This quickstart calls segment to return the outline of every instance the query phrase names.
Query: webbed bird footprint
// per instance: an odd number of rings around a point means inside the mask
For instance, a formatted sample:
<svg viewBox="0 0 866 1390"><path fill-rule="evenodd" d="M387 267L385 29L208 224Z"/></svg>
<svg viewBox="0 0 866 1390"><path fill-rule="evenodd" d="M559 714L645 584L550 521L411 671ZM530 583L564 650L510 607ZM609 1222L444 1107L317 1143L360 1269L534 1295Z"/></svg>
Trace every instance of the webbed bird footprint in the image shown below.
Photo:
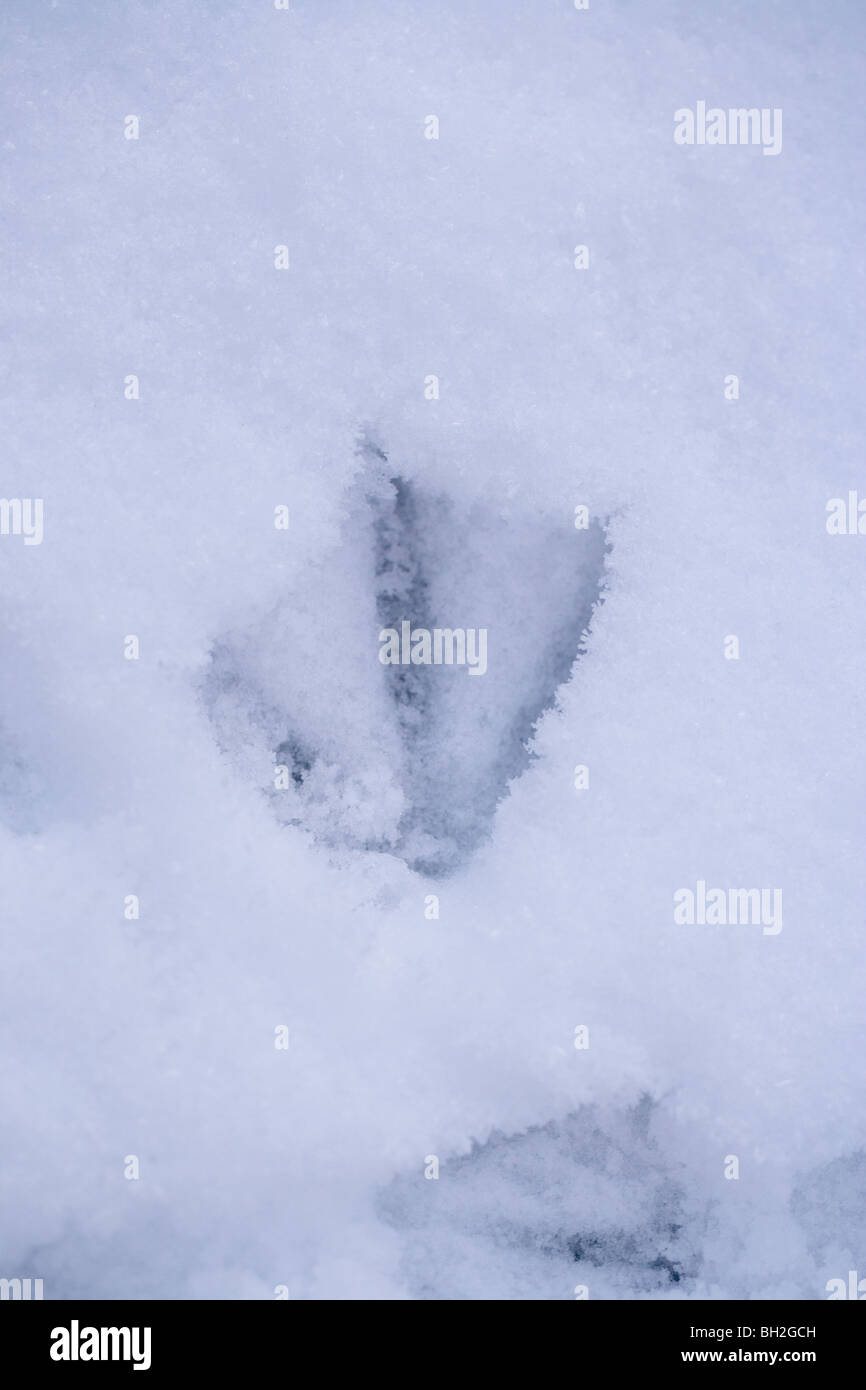
<svg viewBox="0 0 866 1390"><path fill-rule="evenodd" d="M416 872L442 877L460 867L489 834L497 805L533 758L529 746L535 724L570 676L604 586L606 535L598 520L577 531L568 516L520 515L505 503L467 505L414 481L379 446L366 439L359 451L363 469L350 504L344 544L309 577L304 596L293 594L244 633L225 634L215 643L202 693L222 750L269 794L279 819L308 828L324 844L397 854Z"/></svg>

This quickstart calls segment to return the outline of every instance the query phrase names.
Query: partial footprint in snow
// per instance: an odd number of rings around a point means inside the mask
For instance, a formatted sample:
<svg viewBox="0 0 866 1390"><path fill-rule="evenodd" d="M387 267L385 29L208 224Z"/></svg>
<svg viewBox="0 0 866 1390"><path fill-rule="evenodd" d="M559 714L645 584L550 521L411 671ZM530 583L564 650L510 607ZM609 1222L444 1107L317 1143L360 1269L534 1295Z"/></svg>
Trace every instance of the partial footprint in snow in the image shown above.
<svg viewBox="0 0 866 1390"><path fill-rule="evenodd" d="M677 1173L659 1152L649 1133L654 1103L647 1097L629 1110L600 1113L589 1106L560 1120L511 1135L496 1133L465 1155L444 1159L437 1181L426 1181L422 1170L396 1178L379 1195L378 1212L403 1240L402 1271L415 1299L571 1299L584 1288L592 1298L666 1297L691 1287L701 1261L688 1234L690 1213Z"/></svg>

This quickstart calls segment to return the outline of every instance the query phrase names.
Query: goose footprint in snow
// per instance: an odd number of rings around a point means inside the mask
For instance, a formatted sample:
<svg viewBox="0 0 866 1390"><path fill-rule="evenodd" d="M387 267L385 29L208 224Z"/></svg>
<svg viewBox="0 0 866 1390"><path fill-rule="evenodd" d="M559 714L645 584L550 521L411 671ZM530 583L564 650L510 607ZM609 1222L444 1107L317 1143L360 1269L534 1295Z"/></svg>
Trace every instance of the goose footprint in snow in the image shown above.
<svg viewBox="0 0 866 1390"><path fill-rule="evenodd" d="M352 503L346 546L310 583L316 607L295 597L245 633L227 635L214 645L203 694L220 746L270 794L278 818L304 827L328 845L396 854L417 872L441 878L461 866L489 834L497 805L533 758L528 745L535 725L570 675L604 586L605 532L597 520L577 531L569 518L516 514L505 505L470 504L467 508L413 480L378 446L366 440L359 448L363 469ZM324 644L320 635L340 614L340 643ZM274 644L273 632L287 632L289 641Z"/></svg>

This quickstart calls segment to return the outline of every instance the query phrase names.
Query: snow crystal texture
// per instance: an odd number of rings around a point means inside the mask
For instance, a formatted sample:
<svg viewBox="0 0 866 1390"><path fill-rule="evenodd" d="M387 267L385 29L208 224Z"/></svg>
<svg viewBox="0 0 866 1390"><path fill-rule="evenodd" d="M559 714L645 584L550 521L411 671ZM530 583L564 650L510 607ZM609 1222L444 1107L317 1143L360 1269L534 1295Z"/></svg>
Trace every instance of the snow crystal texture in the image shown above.
<svg viewBox="0 0 866 1390"><path fill-rule="evenodd" d="M7 0L0 17L3 82L3 533L0 537L0 854L2 861L0 1276L43 1277L46 1297L321 1299L823 1299L828 1280L866 1267L864 1088L864 537L828 532L826 502L866 488L863 447L863 7L858 0L656 0L536 0L290 0ZM783 147L676 143L674 112L697 105L782 111ZM379 661L381 629L485 629L488 670ZM781 890L783 926L675 921L674 894L698 886ZM15 499L43 501L41 544L16 527Z"/></svg>

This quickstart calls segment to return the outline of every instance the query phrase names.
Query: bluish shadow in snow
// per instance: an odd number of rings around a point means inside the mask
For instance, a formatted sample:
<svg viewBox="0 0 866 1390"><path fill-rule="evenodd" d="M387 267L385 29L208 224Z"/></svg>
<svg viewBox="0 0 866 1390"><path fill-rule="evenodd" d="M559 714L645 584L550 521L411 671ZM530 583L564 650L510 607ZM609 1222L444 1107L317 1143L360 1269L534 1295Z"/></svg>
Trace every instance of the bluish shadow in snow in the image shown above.
<svg viewBox="0 0 866 1390"><path fill-rule="evenodd" d="M425 1179L423 1170L396 1178L379 1197L379 1215L404 1236L404 1275L414 1297L424 1299L571 1299L577 1286L587 1286L591 1297L660 1296L687 1292L697 1273L700 1260L692 1239L683 1234L689 1227L681 1186L648 1135L652 1102L647 1098L631 1109L606 1114L588 1106L559 1121L511 1135L496 1133L462 1157L442 1159L438 1179Z"/></svg>
<svg viewBox="0 0 866 1390"><path fill-rule="evenodd" d="M377 612L382 628L400 630L401 621L410 621L412 629L483 628L487 631L488 671L470 678L467 667L425 664L383 666L400 732L408 806L400 822L399 852L413 869L430 876L446 876L465 862L489 834L497 805L531 762L530 742L539 717L554 705L558 688L569 679L604 586L605 532L597 520L583 531L476 505L466 514L446 497L425 491L401 475L390 478L390 496L376 496L374 533Z"/></svg>
<svg viewBox="0 0 866 1390"><path fill-rule="evenodd" d="M443 878L464 864L490 833L497 805L532 761L531 740L538 720L552 705L582 652L594 609L603 596L606 541L603 526L594 520L586 531L575 531L570 517L526 516L501 506L465 505L421 487L395 468L382 447L364 440L359 449L363 469L346 538L370 589L362 598L373 617L330 611L329 604L352 602L344 594L322 600L321 625L363 629L363 659L348 688L325 669L317 677L317 712L302 709L308 689L294 702L291 682L302 679L288 667L268 690L261 676L262 652L291 621L291 613L267 614L256 631L222 637L214 646L202 694L222 749L261 784L262 744L268 744L268 763L286 769L283 788L268 791L279 819L309 829L323 844L398 855L416 872ZM466 665L381 663L379 633L407 622L415 629L485 629L488 669L471 677ZM386 726L379 749L344 726L349 715L364 709ZM369 809L387 785L399 803L390 822Z"/></svg>

